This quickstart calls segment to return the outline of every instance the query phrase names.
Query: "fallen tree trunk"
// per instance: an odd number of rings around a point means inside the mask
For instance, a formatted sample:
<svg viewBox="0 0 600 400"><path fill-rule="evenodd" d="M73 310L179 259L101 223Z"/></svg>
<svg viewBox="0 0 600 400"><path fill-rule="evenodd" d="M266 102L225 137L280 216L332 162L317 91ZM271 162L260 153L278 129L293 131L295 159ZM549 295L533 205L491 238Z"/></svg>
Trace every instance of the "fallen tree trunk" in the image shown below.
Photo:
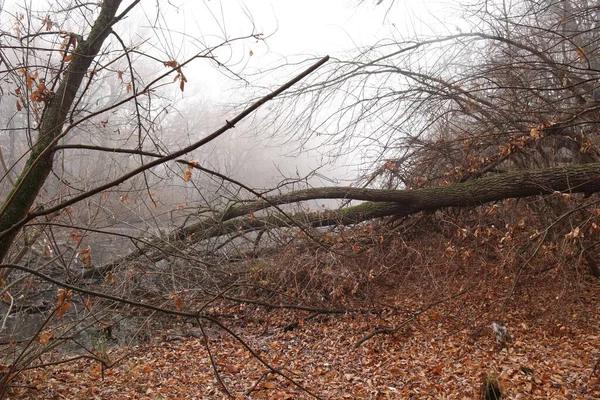
<svg viewBox="0 0 600 400"><path fill-rule="evenodd" d="M473 206L510 198L518 198L557 193L594 193L600 191L600 163L592 163L528 171L515 171L451 185L413 190L385 190L343 187L327 187L302 190L267 198L262 198L250 203L230 207L219 216L205 219L171 233L168 238L153 243L94 271L87 271L86 276L91 276L98 271L106 271L117 265L136 258L148 251L162 247L165 242L174 248L181 248L191 242L184 243L185 239L196 238L190 241L195 242L239 231L249 232L259 230L297 225L302 226L319 227L335 225L351 225L376 218L391 216L406 216L423 211L433 211L441 208ZM280 212L264 217L254 217L253 213L265 209L282 205L317 199L361 200L366 202L357 205L339 209L316 212L307 212L290 215Z"/></svg>

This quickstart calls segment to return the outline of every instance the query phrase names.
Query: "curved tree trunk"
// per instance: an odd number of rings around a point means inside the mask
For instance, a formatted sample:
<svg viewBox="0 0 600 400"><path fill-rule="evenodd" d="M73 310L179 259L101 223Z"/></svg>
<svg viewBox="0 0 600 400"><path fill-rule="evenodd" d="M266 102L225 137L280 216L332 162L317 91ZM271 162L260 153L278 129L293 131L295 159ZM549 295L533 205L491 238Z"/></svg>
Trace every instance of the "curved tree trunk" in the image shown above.
<svg viewBox="0 0 600 400"><path fill-rule="evenodd" d="M85 277L93 276L97 271L104 272L120 264L145 254L155 253L153 259L163 258L170 248L177 251L194 242L238 231L251 231L296 225L315 227L338 225L350 225L376 218L391 216L406 216L423 211L431 211L447 207L459 207L479 205L509 198L517 198L561 192L574 193L580 192L591 193L600 191L600 163L593 163L528 171L516 171L445 186L412 190L383 190L346 187L328 187L302 190L262 199L243 205L231 207L215 218L208 218L171 233L168 238L154 241L147 246L96 270L87 271ZM365 202L354 206L333 210L295 214L291 216L280 212L264 217L254 217L253 213L270 207L318 199L329 199L360 200Z"/></svg>

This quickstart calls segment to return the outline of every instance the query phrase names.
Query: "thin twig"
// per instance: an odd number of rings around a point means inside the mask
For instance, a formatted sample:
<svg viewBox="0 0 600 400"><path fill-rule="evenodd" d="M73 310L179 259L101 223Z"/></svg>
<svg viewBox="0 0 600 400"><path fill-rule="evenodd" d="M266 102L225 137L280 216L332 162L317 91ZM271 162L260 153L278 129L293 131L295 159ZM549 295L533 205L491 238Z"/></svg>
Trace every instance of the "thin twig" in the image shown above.
<svg viewBox="0 0 600 400"><path fill-rule="evenodd" d="M408 318L407 318L394 327L392 328L388 328L376 329L372 332L368 334L361 339L356 343L355 347L358 347L373 337L380 334L391 334L396 332L404 326L408 324L413 321L421 315L431 309L441 304L461 296L469 292L477 286L482 280L480 282L473 284L457 293L439 300L431 303L415 312Z"/></svg>
<svg viewBox="0 0 600 400"><path fill-rule="evenodd" d="M204 138L186 147L161 158L152 161L133 170L110 182L106 183L45 210L29 213L22 219L9 228L0 233L0 239L3 239L12 232L20 228L33 219L42 215L47 215L65 208L120 184L141 173L154 167L175 159L201 147L212 141L234 127L238 123L258 109L264 104L273 99L309 75L324 64L329 60L329 56L325 56L316 63L277 89L255 102L238 114L231 120L227 120L223 126ZM50 147L48 151L52 151Z"/></svg>
<svg viewBox="0 0 600 400"><path fill-rule="evenodd" d="M218 383L229 398L233 399L234 397L230 392L221 378L220 374L218 370L218 366L216 362L210 349L209 342L209 338L205 331L202 323L200 319L196 319L202 333L203 337L203 342L210 360L213 371L216 379Z"/></svg>
<svg viewBox="0 0 600 400"><path fill-rule="evenodd" d="M218 320L208 316L201 317L210 321L222 329L231 336L250 352L252 356L256 359L273 373L282 377L303 391L316 399L322 400L322 398L305 387L295 380L272 366L251 347L238 335Z"/></svg>

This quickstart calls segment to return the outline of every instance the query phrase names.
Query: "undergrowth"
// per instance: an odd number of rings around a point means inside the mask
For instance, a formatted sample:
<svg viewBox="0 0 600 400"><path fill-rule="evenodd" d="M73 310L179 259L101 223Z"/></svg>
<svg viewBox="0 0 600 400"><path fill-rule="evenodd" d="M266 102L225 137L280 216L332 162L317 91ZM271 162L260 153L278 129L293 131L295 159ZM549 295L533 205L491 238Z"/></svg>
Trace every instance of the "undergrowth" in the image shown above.
<svg viewBox="0 0 600 400"><path fill-rule="evenodd" d="M558 287L565 294L576 296L579 285L596 279L588 262L596 259L596 246L600 229L600 212L594 200L573 199L571 195L556 195L549 199L509 200L495 204L463 210L443 210L432 213L423 213L394 222L380 221L326 233L318 231L319 243L302 238L281 249L274 255L247 260L244 278L252 287L247 294L254 295L270 290L307 301L320 302L342 306L353 301L380 303L387 293L402 293L431 301L436 301L453 293L447 282L462 282L463 289L473 285L473 291L494 289L494 298L490 302L501 320L502 314L524 302L537 301L560 308L560 299L552 298L541 300L537 288L547 285ZM555 317L560 319L561 312L555 312Z"/></svg>

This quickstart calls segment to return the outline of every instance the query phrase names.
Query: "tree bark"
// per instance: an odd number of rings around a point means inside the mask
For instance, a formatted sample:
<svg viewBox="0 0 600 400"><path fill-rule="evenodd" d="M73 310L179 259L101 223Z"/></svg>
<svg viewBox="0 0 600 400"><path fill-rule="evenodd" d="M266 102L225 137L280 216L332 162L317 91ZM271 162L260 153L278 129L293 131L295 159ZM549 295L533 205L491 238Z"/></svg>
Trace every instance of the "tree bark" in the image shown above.
<svg viewBox="0 0 600 400"><path fill-rule="evenodd" d="M98 269L103 272L125 262L158 249L172 248L178 250L194 242L238 231L252 231L297 225L319 227L335 225L350 225L377 218L392 216L406 216L423 211L433 211L441 208L475 206L499 200L557 193L594 193L600 191L600 163L593 163L526 171L516 171L445 186L410 190L385 190L344 187L329 187L301 190L273 197L261 199L248 204L231 207L215 218L208 218L171 233L168 238L153 241L150 246L145 247ZM333 210L299 213L290 216L280 212L264 217L255 217L252 213L271 207L318 199L327 199L360 200L365 202L354 206ZM165 256L159 252L152 258L156 260ZM88 271L84 276L91 277L95 271Z"/></svg>
<svg viewBox="0 0 600 400"><path fill-rule="evenodd" d="M57 139L62 131L74 101L91 64L99 52L105 40L111 32L111 27L118 21L115 17L122 0L104 0L99 14L87 38L79 42L64 73L64 77L45 109L39 126L38 135L25 166L11 192L3 203L0 212L0 232L7 230L19 221L26 217L53 167L53 147L57 145ZM18 231L14 231L0 241L0 263L5 258ZM0 278L8 276L6 270Z"/></svg>
<svg viewBox="0 0 600 400"><path fill-rule="evenodd" d="M329 187L310 189L293 192L264 200L260 200L243 206L233 207L225 211L222 219L231 219L275 205L294 203L300 201L319 199L329 199L360 200L374 202L393 202L393 213L405 216L422 211L428 211L446 207L459 207L477 205L509 198L517 198L561 192L579 192L592 193L600 191L600 162L590 164L574 165L537 170L509 172L451 185L413 190L386 190L345 187ZM369 212L382 213L381 207Z"/></svg>

